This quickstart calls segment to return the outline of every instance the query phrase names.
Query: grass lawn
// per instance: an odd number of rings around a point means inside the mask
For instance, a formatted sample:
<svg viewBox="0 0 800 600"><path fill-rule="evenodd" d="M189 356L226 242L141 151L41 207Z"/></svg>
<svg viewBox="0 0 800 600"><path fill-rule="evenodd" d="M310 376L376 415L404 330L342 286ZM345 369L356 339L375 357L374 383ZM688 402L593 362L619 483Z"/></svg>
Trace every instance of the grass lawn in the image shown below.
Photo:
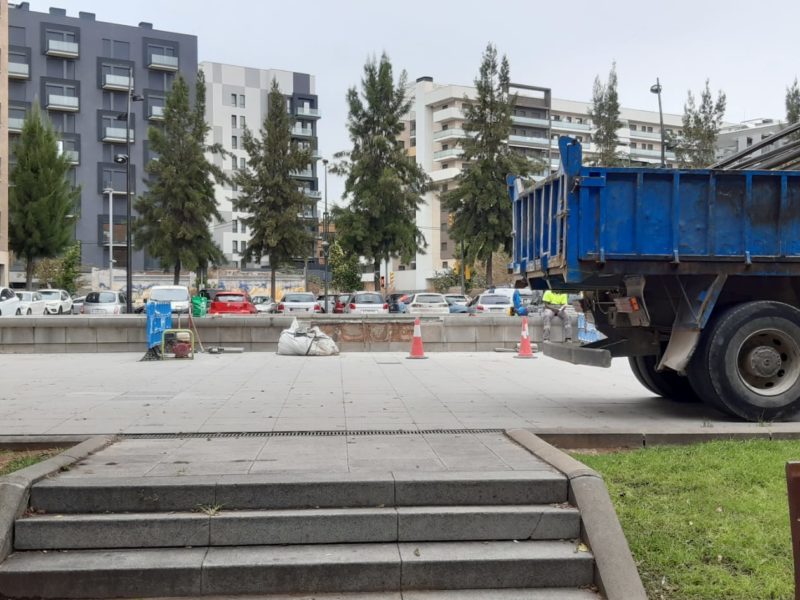
<svg viewBox="0 0 800 600"><path fill-rule="evenodd" d="M725 441L678 447L665 447L598 455L575 454L576 458L603 474L648 594L652 600L750 600L793 598L793 571L785 474L785 462L800 459L800 441L761 441L729 442Z"/></svg>
<svg viewBox="0 0 800 600"><path fill-rule="evenodd" d="M37 463L50 457L60 452L58 449L50 449L46 450L14 451L0 450L0 476L6 475L10 473Z"/></svg>

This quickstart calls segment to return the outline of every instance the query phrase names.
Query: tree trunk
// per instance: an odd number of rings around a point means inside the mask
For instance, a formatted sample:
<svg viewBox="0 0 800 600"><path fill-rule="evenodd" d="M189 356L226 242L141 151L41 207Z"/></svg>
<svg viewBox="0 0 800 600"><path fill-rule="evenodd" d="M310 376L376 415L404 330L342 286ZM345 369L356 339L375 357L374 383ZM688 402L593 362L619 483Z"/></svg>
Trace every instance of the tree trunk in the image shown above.
<svg viewBox="0 0 800 600"><path fill-rule="evenodd" d="M181 268L181 264L180 259L177 259L174 268L174 279L173 284L175 285L179 285L180 281Z"/></svg>
<svg viewBox="0 0 800 600"><path fill-rule="evenodd" d="M26 289L32 289L33 278L34 262L33 258L27 258L26 263Z"/></svg>
<svg viewBox="0 0 800 600"><path fill-rule="evenodd" d="M490 253L487 259L486 266L486 280L487 288L493 287L493 253Z"/></svg>
<svg viewBox="0 0 800 600"><path fill-rule="evenodd" d="M380 258L375 258L373 263L374 275L374 289L377 293L381 291L380 278L380 271L381 263Z"/></svg>
<svg viewBox="0 0 800 600"><path fill-rule="evenodd" d="M276 301L276 269L270 260L270 283L271 297L273 301Z"/></svg>

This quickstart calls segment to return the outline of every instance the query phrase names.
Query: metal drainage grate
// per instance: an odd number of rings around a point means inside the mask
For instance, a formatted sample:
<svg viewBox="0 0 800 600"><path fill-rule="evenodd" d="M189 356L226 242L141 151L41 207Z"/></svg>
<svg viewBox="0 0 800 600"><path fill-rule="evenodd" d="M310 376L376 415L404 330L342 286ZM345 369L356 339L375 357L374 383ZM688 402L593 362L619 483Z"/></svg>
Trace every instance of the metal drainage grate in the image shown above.
<svg viewBox="0 0 800 600"><path fill-rule="evenodd" d="M151 433L119 434L121 439L166 439L189 438L247 438L270 437L322 437L345 436L362 436L383 435L387 436L408 435L420 435L443 434L447 435L468 434L503 433L505 429L490 428L486 429L437 429L415 430L347 430L296 431L244 432L219 432Z"/></svg>

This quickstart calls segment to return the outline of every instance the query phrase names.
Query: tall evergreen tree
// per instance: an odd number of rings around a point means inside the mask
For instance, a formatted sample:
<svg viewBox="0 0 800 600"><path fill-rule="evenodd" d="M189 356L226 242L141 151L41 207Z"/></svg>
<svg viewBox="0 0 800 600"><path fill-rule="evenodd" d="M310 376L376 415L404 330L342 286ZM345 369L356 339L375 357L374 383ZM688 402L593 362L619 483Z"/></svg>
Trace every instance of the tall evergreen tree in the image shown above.
<svg viewBox="0 0 800 600"><path fill-rule="evenodd" d="M406 96L406 75L404 71L395 84L391 62L385 53L379 60L372 59L365 64L361 95L354 86L347 91L347 101L349 106L348 129L353 149L336 155L342 161L332 170L346 176L344 197L351 199L348 206L334 208L337 238L346 252L365 257L373 263L376 290L380 288L380 264L393 256L408 261L428 244L415 223L416 211L422 202L422 195L428 187L428 176L405 151L396 139L403 130L402 118L411 109L411 102Z"/></svg>
<svg viewBox="0 0 800 600"><path fill-rule="evenodd" d="M786 112L786 119L788 124L791 125L800 122L800 87L798 84L798 80L796 77L791 87L787 87L785 100ZM800 139L800 133L795 133L790 136L792 140Z"/></svg>
<svg viewBox="0 0 800 600"><path fill-rule="evenodd" d="M307 230L308 222L301 216L310 201L299 188L295 172L308 168L311 161L312 149L300 148L296 142L292 141L290 128L294 124L286 109L286 100L276 80L273 80L268 99L268 111L260 132L260 139L246 128L243 137L243 147L249 155L247 168L237 172L234 178L240 189L239 198L234 202L236 209L250 214L242 220L251 230L251 238L243 258L268 256L271 270L271 297L276 298L276 272L279 267L299 257L308 257L313 239Z"/></svg>
<svg viewBox="0 0 800 600"><path fill-rule="evenodd" d="M715 102L707 79L703 90L700 96L700 103L698 107L692 91L688 91L682 122L682 130L680 135L670 137L670 145L674 146L677 160L680 168L705 168L715 161L715 146L726 108L726 97L723 91L719 91Z"/></svg>
<svg viewBox="0 0 800 600"><path fill-rule="evenodd" d="M595 128L593 136L593 141L597 149L594 164L600 166L618 166L624 161L617 150L619 142L617 132L623 125L620 119L620 105L618 95L618 80L616 70L616 63L612 63L607 82L603 83L597 75L594 82L592 107L589 112Z"/></svg>
<svg viewBox="0 0 800 600"><path fill-rule="evenodd" d="M512 207L509 201L506 180L508 173L525 177L532 169L526 158L510 149L507 142L512 126L511 118L516 96L509 94L510 70L506 55L499 62L496 47L489 42L483 54L478 77L474 80L477 92L475 101L466 103L464 129L468 136L460 142L464 152L465 167L456 179L457 187L443 194L442 201L452 217L451 237L464 245L465 263L471 265L477 260L486 263L487 283L490 287L493 282L492 257L500 248L510 253L512 246Z"/></svg>
<svg viewBox="0 0 800 600"><path fill-rule="evenodd" d="M339 291L344 292L356 291L361 287L361 271L359 263L358 256L351 254L346 254L338 242L334 242L331 246L329 256L331 275L331 280L334 288Z"/></svg>
<svg viewBox="0 0 800 600"><path fill-rule="evenodd" d="M159 259L163 267L173 269L174 283L179 284L182 269L195 270L205 268L210 264L220 264L224 259L223 254L212 238L210 227L213 218L220 219L215 196L214 183L224 183L227 179L222 169L209 161L204 152L223 153L219 144L206 146L206 137L209 127L205 119L206 89L203 73L199 71L197 79L194 103L190 103L188 84L182 76L177 76L167 97L163 125L151 127L148 134L151 150L159 157L146 165L148 192L136 199L135 207L140 216L133 224L134 239L137 249L146 248L151 255Z"/></svg>
<svg viewBox="0 0 800 600"><path fill-rule="evenodd" d="M34 103L24 122L20 138L14 150L17 162L10 175L9 196L9 245L11 250L26 262L26 287L32 286L35 261L40 258L54 257L65 249L72 240L73 221L80 193L66 179L71 166L67 157L59 153L57 136L51 124Z"/></svg>

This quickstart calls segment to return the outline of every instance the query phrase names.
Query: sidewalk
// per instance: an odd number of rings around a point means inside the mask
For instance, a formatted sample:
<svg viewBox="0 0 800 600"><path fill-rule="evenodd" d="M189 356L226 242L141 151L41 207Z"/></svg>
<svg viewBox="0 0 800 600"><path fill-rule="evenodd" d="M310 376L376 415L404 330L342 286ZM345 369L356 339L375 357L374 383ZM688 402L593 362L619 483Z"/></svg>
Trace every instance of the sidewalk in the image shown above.
<svg viewBox="0 0 800 600"><path fill-rule="evenodd" d="M733 422L706 406L677 403L655 397L637 383L624 360L615 360L611 369L576 366L541 357L535 360L516 360L511 353L432 353L427 361L407 361L404 353L354 353L333 357L285 357L270 353L248 353L237 355L199 355L192 361L139 362L141 354L115 353L72 355L0 355L3 384L0 393L0 435L136 433L306 431L333 430L406 430L524 428L539 430L619 432L730 432L800 431L800 423L757 424Z"/></svg>

